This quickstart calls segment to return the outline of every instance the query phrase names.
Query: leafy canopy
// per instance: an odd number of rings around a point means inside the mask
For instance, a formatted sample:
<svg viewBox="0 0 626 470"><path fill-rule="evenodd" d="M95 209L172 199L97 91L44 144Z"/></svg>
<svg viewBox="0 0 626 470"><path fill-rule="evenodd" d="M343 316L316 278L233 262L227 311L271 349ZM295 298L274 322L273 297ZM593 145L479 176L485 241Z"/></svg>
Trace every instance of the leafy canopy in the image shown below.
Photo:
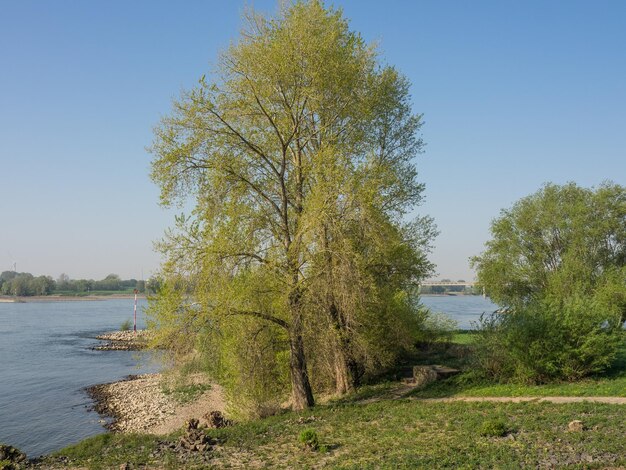
<svg viewBox="0 0 626 470"><path fill-rule="evenodd" d="M484 253L473 259L480 283L495 302L505 307L505 313L492 315L483 321L478 355L481 366L489 375L502 379L516 379L529 382L544 382L556 379L572 380L604 371L611 365L624 338L623 324L626 319L626 188L608 182L595 189L586 189L570 183L563 186L548 184L536 193L519 201L509 210L504 210L492 225L492 237Z"/></svg>
<svg viewBox="0 0 626 470"><path fill-rule="evenodd" d="M152 311L164 341L172 344L179 333L186 336L185 347L177 347L182 355L198 350L212 357L213 370L247 409L279 402L283 392L290 387L296 408L313 405L311 385L354 383L368 367L393 361L401 348L408 346L421 318L412 285L433 270L425 255L435 231L429 217L405 223L403 217L419 203L424 186L418 182L414 159L424 145L418 135L422 116L412 114L408 81L392 67L379 65L376 50L349 28L340 11L325 8L319 0L285 4L275 19L249 13L242 37L221 56L217 70L174 103L173 110L154 131L152 178L161 188L161 203L169 206L192 198L196 201L191 216L181 217L159 246L166 257L162 273L167 285Z"/></svg>

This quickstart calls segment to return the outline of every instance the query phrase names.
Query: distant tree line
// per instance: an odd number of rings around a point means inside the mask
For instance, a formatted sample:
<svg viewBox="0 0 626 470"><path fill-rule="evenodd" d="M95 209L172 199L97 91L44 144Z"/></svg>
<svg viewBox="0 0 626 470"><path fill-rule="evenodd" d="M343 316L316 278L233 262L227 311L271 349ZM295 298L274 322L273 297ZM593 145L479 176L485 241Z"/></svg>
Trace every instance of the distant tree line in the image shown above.
<svg viewBox="0 0 626 470"><path fill-rule="evenodd" d="M50 276L40 276L36 277L29 273L20 273L13 271L5 271L0 274L0 294L16 296L42 296L54 294L88 294L92 292L127 292L136 289L141 293L154 293L158 290L159 282L156 278L147 281L133 279L123 280L116 274L110 274L101 280L85 279L70 279L67 274L61 274L56 281Z"/></svg>

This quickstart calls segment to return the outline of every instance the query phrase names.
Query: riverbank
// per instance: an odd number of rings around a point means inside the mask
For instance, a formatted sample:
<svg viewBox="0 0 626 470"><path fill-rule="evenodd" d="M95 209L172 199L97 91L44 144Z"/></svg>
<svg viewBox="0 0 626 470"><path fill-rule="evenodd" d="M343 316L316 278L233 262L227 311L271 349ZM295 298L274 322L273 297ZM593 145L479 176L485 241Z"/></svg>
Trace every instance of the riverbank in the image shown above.
<svg viewBox="0 0 626 470"><path fill-rule="evenodd" d="M214 401L207 405L204 400L219 388L205 380L183 382L178 378L150 374L99 386L97 399L104 407L100 410L117 421L108 425L114 432L92 437L37 461L38 468L79 468L100 469L123 468L312 468L332 467L364 468L564 468L626 468L626 447L622 439L626 432L626 399L610 397L609 381L624 384L620 375L578 383L575 390L569 384L555 384L556 390L537 386L515 387L516 396L497 396L469 397L455 378L438 381L421 388L401 382L385 382L360 388L356 393L317 404L316 408L300 412L286 411L264 419L238 423L221 429L199 428L192 433L203 438L199 448L180 446L190 433L184 422L195 417L205 426L208 410L220 410ZM461 361L456 347L429 352L446 365ZM316 450L305 446L298 439L304 431L315 433L319 444ZM472 334L460 333L455 336L461 347L471 341ZM569 395L558 397L558 389ZM430 395L443 395L435 400ZM183 403L182 397L192 397Z"/></svg>
<svg viewBox="0 0 626 470"><path fill-rule="evenodd" d="M225 412L225 401L222 388L218 385L209 382L204 375L198 374L185 378L184 383L169 382L162 374L145 374L137 376L130 376L124 380L111 383L92 386L87 389L88 394L95 402L94 408L101 416L113 419L104 426L112 432L129 433L143 433L159 435L165 435L178 430L191 418L198 419L201 425L209 425L207 415L213 411Z"/></svg>
<svg viewBox="0 0 626 470"><path fill-rule="evenodd" d="M212 445L203 451L179 451L176 446L183 431L166 436L139 434L106 434L88 439L42 460L43 468L82 468L97 469L132 468L346 468L623 468L626 464L626 454L623 439L626 428L626 406L594 403L577 403L563 404L528 402L522 403L441 402L383 397L374 402L364 403L354 397L343 398L341 405L331 404L300 412L291 412L223 428L201 430ZM298 437L305 431L316 436L317 447L304 446Z"/></svg>
<svg viewBox="0 0 626 470"><path fill-rule="evenodd" d="M96 339L104 341L104 343L93 347L92 350L121 351L135 351L147 349L151 334L149 330L140 330L135 331L131 330L121 331L115 331L106 333L96 336Z"/></svg>

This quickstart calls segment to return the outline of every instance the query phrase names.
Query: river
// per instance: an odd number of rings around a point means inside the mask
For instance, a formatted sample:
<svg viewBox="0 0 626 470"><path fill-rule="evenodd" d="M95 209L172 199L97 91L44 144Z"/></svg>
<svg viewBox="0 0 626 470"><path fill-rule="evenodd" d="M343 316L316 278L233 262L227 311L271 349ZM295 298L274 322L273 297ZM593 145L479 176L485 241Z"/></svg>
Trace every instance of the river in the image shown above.
<svg viewBox="0 0 626 470"><path fill-rule="evenodd" d="M0 442L16 446L32 457L50 452L104 431L99 415L89 409L92 403L85 391L87 386L115 381L128 375L156 371L160 367L145 354L126 351L97 351L90 349L99 342L93 337L103 332L118 329L124 320L132 319L133 299L112 299L103 301L82 301L27 303L0 303ZM479 296L423 296L421 302L432 310L446 313L457 321L459 328L471 329L481 313L494 311L497 306ZM139 314L138 325L142 329L145 324L144 314ZM142 312L145 302L141 299L138 311Z"/></svg>
<svg viewBox="0 0 626 470"><path fill-rule="evenodd" d="M160 367L145 354L129 351L96 351L89 348L100 343L94 337L100 333L118 329L124 320L133 318L133 299L112 299L101 301L82 301L23 303L0 303L0 442L16 446L32 457L53 451L104 431L98 414L88 410L92 403L85 391L86 386L118 380L128 375L156 371ZM138 327L143 328L146 322L142 310L146 301L140 300L138 311Z"/></svg>
<svg viewBox="0 0 626 470"><path fill-rule="evenodd" d="M488 299L481 296L472 296L468 295L458 296L451 296L443 295L441 296L421 296L421 300L422 304L434 312L442 312L457 321L459 329L475 329L482 313L492 313L499 307Z"/></svg>

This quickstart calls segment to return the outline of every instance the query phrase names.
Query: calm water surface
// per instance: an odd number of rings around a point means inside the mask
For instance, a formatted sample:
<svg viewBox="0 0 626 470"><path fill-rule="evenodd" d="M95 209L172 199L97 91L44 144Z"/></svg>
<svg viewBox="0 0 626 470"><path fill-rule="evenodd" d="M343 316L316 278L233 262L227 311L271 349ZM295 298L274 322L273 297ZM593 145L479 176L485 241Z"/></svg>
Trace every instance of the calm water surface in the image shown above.
<svg viewBox="0 0 626 470"><path fill-rule="evenodd" d="M103 301L77 301L42 303L0 303L0 442L14 445L32 457L53 451L104 431L98 414L87 409L92 404L85 391L87 386L119 380L127 375L156 371L160 366L147 354L128 351L94 351L89 348L100 343L93 337L103 332L118 329L124 320L132 319L133 299L112 299ZM145 321L142 308L138 308L138 327L143 328ZM140 300L140 307L145 306L145 301Z"/></svg>
<svg viewBox="0 0 626 470"><path fill-rule="evenodd" d="M458 322L458 329L475 329L482 313L490 313L498 309L497 305L493 303L487 298L480 296L421 296L421 302L433 311L444 313Z"/></svg>

